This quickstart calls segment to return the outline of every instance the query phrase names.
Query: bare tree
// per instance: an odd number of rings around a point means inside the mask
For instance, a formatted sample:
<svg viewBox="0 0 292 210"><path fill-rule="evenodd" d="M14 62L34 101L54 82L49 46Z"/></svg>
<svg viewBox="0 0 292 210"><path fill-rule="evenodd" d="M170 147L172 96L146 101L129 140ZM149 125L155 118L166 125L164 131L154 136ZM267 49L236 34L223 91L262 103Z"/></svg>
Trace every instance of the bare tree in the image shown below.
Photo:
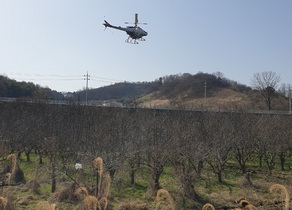
<svg viewBox="0 0 292 210"><path fill-rule="evenodd" d="M292 126L291 122L292 116L290 115L286 115L282 116L279 116L280 120L279 119L278 126L277 135L279 135L279 140L275 146L275 149L277 149L277 152L280 160L281 170L285 171L285 164L289 158L289 149L291 149L292 147Z"/></svg>
<svg viewBox="0 0 292 210"><path fill-rule="evenodd" d="M145 163L148 167L150 171L151 177L149 187L149 192L152 193L156 191L161 188L160 183L160 178L164 170L164 166L167 160L169 152L168 148L171 137L171 133L169 127L170 120L169 113L159 110L152 110L152 115L149 119L145 119L145 129L143 132L146 137L142 140L142 144L145 145Z"/></svg>
<svg viewBox="0 0 292 210"><path fill-rule="evenodd" d="M256 137L258 136L260 123L261 123L260 116L255 115L247 112L248 111L242 110L241 112L231 118L235 129L236 141L234 141L234 148L233 148L236 161L237 161L243 174L244 174L248 171L247 168L247 164L250 159L254 156L256 143L255 142Z"/></svg>
<svg viewBox="0 0 292 210"><path fill-rule="evenodd" d="M205 129L203 121L204 114L200 113L196 113L194 112L190 113L187 111L182 111L176 114L175 118L172 122L172 134L171 147L176 149L168 150L173 152L170 153L169 159L181 183L182 187L183 196L201 203L206 203L207 201L199 195L196 188L196 184L200 179L201 173L203 169L203 165L207 157L209 148L205 143Z"/></svg>
<svg viewBox="0 0 292 210"><path fill-rule="evenodd" d="M217 79L221 78L219 79L221 79L225 78L224 74L222 72L218 71L216 72L214 72L213 75L216 76Z"/></svg>
<svg viewBox="0 0 292 210"><path fill-rule="evenodd" d="M275 90L277 86L280 81L280 76L275 73L276 72L269 71L265 71L260 73L255 73L251 81L252 85L255 89L259 91L263 98L265 103L270 111L272 108L272 101Z"/></svg>
<svg viewBox="0 0 292 210"><path fill-rule="evenodd" d="M223 182L223 173L226 166L227 161L231 158L231 154L234 143L232 142L236 140L234 134L235 134L234 130L234 126L230 118L232 115L232 113L221 113L206 113L207 140L209 144L209 153L208 157L207 162L210 166L212 170L217 176L219 184Z"/></svg>
<svg viewBox="0 0 292 210"><path fill-rule="evenodd" d="M276 163L276 158L279 151L282 151L281 147L282 137L282 133L280 136L281 130L282 132L281 126L282 128L282 118L278 115L263 115L262 120L261 129L260 127L260 132L256 140L256 145L257 153L260 159L261 165L263 160L264 164L265 162L271 176L273 170L274 170Z"/></svg>
<svg viewBox="0 0 292 210"><path fill-rule="evenodd" d="M98 137L95 148L100 148L95 152L99 152L95 155L98 155L103 158L105 167L109 173L112 180L114 179L115 174L122 166L126 159L127 154L126 149L126 141L125 136L127 136L127 132L129 124L128 121L127 114L121 110L115 109L109 109L107 112L103 113L105 118L104 117L103 124L100 130L101 133L97 133L94 135Z"/></svg>
<svg viewBox="0 0 292 210"><path fill-rule="evenodd" d="M135 175L137 170L141 168L142 156L144 148L145 147L141 144L143 137L144 139L144 135L141 135L141 128L143 127L143 123L140 122L140 119L143 119L143 111L142 113L140 109L130 109L129 113L128 128L126 129L130 132L127 132L125 137L126 141L126 147L125 145L126 151L127 157L126 157L130 170L129 172L131 185L134 186L135 184Z"/></svg>

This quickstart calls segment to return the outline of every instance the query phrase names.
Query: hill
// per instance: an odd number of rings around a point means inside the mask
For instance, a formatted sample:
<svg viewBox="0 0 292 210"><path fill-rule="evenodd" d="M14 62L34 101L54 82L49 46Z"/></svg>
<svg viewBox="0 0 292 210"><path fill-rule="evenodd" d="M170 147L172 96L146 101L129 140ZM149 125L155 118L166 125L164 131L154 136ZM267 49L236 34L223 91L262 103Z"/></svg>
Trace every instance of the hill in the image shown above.
<svg viewBox="0 0 292 210"><path fill-rule="evenodd" d="M267 110L266 106L259 91L253 89L249 87L223 77L203 73L199 73L194 75L188 74L176 75L172 75L162 78L160 86L158 90L137 99L137 105L144 107L166 107L185 108L208 109L238 109ZM289 106L287 97L285 97L282 93L278 91L273 96L273 110L287 110Z"/></svg>
<svg viewBox="0 0 292 210"><path fill-rule="evenodd" d="M166 108L164 107L181 108L219 109L242 108L256 110L267 110L266 105L259 91L255 90L248 86L244 85L223 77L220 73L214 74L210 74L199 72L193 75L188 73L182 74L164 76L152 82L138 82L134 83L124 82L98 88L74 92L65 94L46 88L41 87L32 83L17 82L6 77L0 75L0 97L29 98L37 99L60 100L69 100L75 102L81 102L87 100L92 104L98 104L102 102L118 102L126 106L153 107ZM274 92L272 105L274 110L288 110L289 106L288 98L278 90Z"/></svg>
<svg viewBox="0 0 292 210"><path fill-rule="evenodd" d="M98 88L94 89L89 89L87 92L87 97L89 101L93 101L100 100L102 101L107 100L113 100L120 101L124 103L128 103L134 99L143 96L152 92L158 90L158 83L159 82L155 81L153 82L149 82L127 83L129 82L116 83L116 84ZM84 100L86 96L86 92L87 91L83 90L82 91L74 92L73 94L73 98L75 101L79 99Z"/></svg>
<svg viewBox="0 0 292 210"><path fill-rule="evenodd" d="M63 100L64 96L60 93L49 88L45 88L30 82L17 82L16 80L10 79L8 77L0 75L0 97L19 98L23 98L44 99L48 99Z"/></svg>

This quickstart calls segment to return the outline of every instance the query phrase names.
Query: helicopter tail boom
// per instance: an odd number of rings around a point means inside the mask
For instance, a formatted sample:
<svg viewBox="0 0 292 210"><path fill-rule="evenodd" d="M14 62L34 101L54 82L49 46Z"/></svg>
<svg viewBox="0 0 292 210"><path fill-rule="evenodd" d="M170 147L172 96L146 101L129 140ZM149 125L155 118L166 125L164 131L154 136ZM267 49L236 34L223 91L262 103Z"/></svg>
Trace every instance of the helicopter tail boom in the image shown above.
<svg viewBox="0 0 292 210"><path fill-rule="evenodd" d="M109 24L105 19L103 24L105 27L105 29L108 27L123 31L127 31L127 28L119 27L121 26L116 26Z"/></svg>

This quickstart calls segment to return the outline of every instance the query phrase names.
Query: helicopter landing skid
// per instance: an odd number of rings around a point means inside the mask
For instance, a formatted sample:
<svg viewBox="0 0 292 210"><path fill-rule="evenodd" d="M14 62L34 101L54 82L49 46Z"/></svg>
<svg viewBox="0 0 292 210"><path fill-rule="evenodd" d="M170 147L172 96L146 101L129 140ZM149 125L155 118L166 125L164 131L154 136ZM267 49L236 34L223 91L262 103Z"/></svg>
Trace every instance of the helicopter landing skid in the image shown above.
<svg viewBox="0 0 292 210"><path fill-rule="evenodd" d="M133 39L129 38L125 40L126 43L135 44L140 44L135 40L137 39Z"/></svg>
<svg viewBox="0 0 292 210"><path fill-rule="evenodd" d="M131 39L133 38L127 37L129 38L125 40L126 43L135 44L139 44L139 42L137 42L137 39ZM140 41L147 41L143 38L139 38L141 39L138 39Z"/></svg>

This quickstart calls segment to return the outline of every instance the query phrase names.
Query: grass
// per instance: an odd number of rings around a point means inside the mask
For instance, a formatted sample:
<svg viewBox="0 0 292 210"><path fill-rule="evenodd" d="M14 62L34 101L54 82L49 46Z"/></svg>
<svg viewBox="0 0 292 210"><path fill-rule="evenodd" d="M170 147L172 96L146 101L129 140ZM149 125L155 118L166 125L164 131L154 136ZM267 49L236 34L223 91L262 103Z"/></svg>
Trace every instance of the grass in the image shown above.
<svg viewBox="0 0 292 210"><path fill-rule="evenodd" d="M292 192L292 170L281 171L278 163L272 174L268 175L267 167L259 168L256 162L249 162L248 168L257 171L251 175L251 180L254 186L246 185L243 175L238 168L234 167L235 162L229 162L226 169L223 174L223 183L218 183L217 178L207 166L205 166L201 178L197 178L194 184L197 193L202 197L207 199L213 204L219 206L237 206L236 202L241 198L245 198L261 209L274 209L272 207L266 208L266 205L270 205L273 197L268 190L271 185L275 183L281 184L287 187L291 198ZM39 193L34 195L31 186L31 182L35 177L35 172L37 157L32 154L30 163L23 159L18 162L25 175L26 183L18 186L1 187L0 192L0 196L8 193L13 196L16 209L34 209L37 203L48 199L51 195L50 168L48 160L44 159L44 164L39 165L37 180L40 184ZM134 202L145 202L150 207L154 209L155 205L155 195L148 194L148 187L150 179L148 168L143 167L136 171L135 182L134 187L130 183L130 178L127 168L116 173L111 185L109 199L109 209L116 209L121 203L129 201ZM183 209L200 209L200 204L186 198L183 194L179 179L180 175L176 174L172 167L166 165L160 179L160 184L162 188L167 190L172 196L178 210ZM91 163L88 163L85 168L84 177L84 183L90 186L94 185L94 175L90 167ZM72 180L65 176L61 168L57 172L57 190L61 190L64 185L61 183L72 183ZM73 210L76 204L62 202L57 204L58 209ZM72 164L69 171L71 177L76 178L78 174L74 170L74 165ZM33 198L24 205L19 202L31 195ZM287 166L291 163L287 162Z"/></svg>

